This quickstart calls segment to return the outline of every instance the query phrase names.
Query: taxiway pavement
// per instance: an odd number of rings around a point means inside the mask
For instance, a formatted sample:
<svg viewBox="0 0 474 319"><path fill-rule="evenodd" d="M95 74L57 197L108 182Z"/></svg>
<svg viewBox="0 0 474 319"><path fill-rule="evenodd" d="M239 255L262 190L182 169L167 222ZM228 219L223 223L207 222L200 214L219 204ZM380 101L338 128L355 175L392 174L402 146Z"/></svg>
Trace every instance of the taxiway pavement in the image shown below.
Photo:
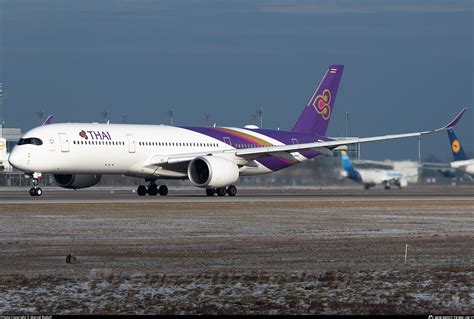
<svg viewBox="0 0 474 319"><path fill-rule="evenodd" d="M445 185L423 185L410 187L406 189L395 189L385 190L378 188L367 191L359 188L339 188L331 187L325 188L315 187L311 188L295 187L240 188L236 197L207 197L202 189L187 189L171 188L167 196L138 196L133 188L123 188L116 189L112 187L84 189L80 190L69 190L57 188L43 188L44 194L40 197L31 197L28 193L28 188L18 189L4 188L0 190L0 204L14 204L29 203L44 204L67 203L171 203L194 202L204 203L209 202L236 202L240 203L262 201L328 201L378 201L395 200L399 201L410 200L472 200L474 196L474 185L463 185L459 186Z"/></svg>

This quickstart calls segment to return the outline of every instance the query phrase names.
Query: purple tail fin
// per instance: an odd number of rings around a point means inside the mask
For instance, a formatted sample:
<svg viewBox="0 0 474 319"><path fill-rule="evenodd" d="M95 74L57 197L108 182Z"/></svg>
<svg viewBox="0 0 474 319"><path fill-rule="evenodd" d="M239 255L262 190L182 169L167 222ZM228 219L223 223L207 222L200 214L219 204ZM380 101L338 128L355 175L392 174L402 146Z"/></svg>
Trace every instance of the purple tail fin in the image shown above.
<svg viewBox="0 0 474 319"><path fill-rule="evenodd" d="M333 110L337 92L342 75L344 67L343 65L331 65L328 69L321 82L308 104L304 109L298 120L292 130L293 131L319 135L324 137Z"/></svg>

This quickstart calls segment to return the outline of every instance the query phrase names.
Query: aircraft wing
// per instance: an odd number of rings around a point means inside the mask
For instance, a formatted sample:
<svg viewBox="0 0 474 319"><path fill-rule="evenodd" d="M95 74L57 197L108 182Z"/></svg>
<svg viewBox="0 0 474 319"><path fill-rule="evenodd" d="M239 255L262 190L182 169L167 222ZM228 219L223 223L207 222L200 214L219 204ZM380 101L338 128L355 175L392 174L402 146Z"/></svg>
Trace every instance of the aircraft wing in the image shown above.
<svg viewBox="0 0 474 319"><path fill-rule="evenodd" d="M291 152L298 152L306 150L311 150L326 154L331 152L332 149L351 144L378 141L420 136L446 130L456 125L468 108L464 108L453 120L443 127L432 130L410 133L397 134L369 137L340 140L325 141L309 143L274 146L270 146L254 148L247 148L234 150L220 151L200 152L176 155L172 154L168 155L159 155L152 157L148 165L162 165L188 162L197 157L208 155L225 155L223 156L234 155L242 159L250 161L255 159L273 156L284 157L292 157Z"/></svg>
<svg viewBox="0 0 474 319"><path fill-rule="evenodd" d="M340 146L351 144L378 141L420 136L446 130L456 125L468 108L464 108L458 115L445 126L433 130L410 133L396 134L371 137L347 139L345 140L337 140L321 142L276 146L272 146L256 148L242 149L236 150L235 155L241 157L248 159L254 159L260 157L259 155L263 154L271 156L275 153L284 152L297 152L305 150L314 150L316 151L333 149Z"/></svg>

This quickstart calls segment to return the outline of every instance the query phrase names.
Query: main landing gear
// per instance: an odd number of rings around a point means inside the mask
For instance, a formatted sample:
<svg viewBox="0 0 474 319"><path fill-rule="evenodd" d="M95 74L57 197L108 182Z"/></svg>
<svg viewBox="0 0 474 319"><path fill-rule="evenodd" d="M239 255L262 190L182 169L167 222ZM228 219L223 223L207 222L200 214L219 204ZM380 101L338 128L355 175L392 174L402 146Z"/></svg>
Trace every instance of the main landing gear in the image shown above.
<svg viewBox="0 0 474 319"><path fill-rule="evenodd" d="M206 189L206 195L209 196L214 196L216 193L217 195L218 196L224 196L227 194L232 197L236 195L237 191L237 189L235 185L229 185L226 189L225 187L219 188L210 188Z"/></svg>
<svg viewBox="0 0 474 319"><path fill-rule="evenodd" d="M148 187L144 185L142 185L138 186L137 190L137 194L140 196L144 196L147 194L151 196L155 196L158 194L162 196L166 196L168 193L168 189L166 185L162 185L158 187L155 181L151 181Z"/></svg>
<svg viewBox="0 0 474 319"><path fill-rule="evenodd" d="M30 196L41 196L43 192L41 188L38 186L42 176L41 173L31 173L33 174L24 175L28 178L31 178L31 180L33 187L30 188L29 192Z"/></svg>

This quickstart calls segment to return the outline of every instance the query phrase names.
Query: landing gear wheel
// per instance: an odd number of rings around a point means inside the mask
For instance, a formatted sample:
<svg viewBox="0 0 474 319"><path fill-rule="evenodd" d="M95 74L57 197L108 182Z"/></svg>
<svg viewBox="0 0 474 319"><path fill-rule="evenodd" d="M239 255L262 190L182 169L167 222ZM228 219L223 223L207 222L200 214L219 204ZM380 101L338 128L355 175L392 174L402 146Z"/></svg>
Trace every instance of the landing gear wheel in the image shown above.
<svg viewBox="0 0 474 319"><path fill-rule="evenodd" d="M42 189L38 187L33 187L29 189L30 196L41 196L42 194Z"/></svg>
<svg viewBox="0 0 474 319"><path fill-rule="evenodd" d="M236 195L237 191L237 189L235 185L231 185L229 186L228 186L227 190L227 194L232 197Z"/></svg>
<svg viewBox="0 0 474 319"><path fill-rule="evenodd" d="M41 178L42 174L40 173L35 172L33 173L25 174L25 177L30 178L31 178L32 187L30 188L29 192L30 196L41 196L42 194L42 189L37 186L39 185Z"/></svg>
<svg viewBox="0 0 474 319"><path fill-rule="evenodd" d="M161 185L158 190L158 193L162 196L166 196L168 193L168 189L166 185Z"/></svg>
<svg viewBox="0 0 474 319"><path fill-rule="evenodd" d="M226 192L226 188L224 187L220 188L217 188L216 191L217 195L220 196L225 196L227 191Z"/></svg>
<svg viewBox="0 0 474 319"><path fill-rule="evenodd" d="M145 196L147 192L147 190L146 186L142 185L138 186L137 190L137 194L140 196Z"/></svg>
<svg viewBox="0 0 474 319"><path fill-rule="evenodd" d="M207 190L206 188L206 195L209 196L214 196L216 192L216 189L212 188L208 188Z"/></svg>
<svg viewBox="0 0 474 319"><path fill-rule="evenodd" d="M158 188L156 184L150 184L147 190L148 195L152 196L156 196L158 193Z"/></svg>

